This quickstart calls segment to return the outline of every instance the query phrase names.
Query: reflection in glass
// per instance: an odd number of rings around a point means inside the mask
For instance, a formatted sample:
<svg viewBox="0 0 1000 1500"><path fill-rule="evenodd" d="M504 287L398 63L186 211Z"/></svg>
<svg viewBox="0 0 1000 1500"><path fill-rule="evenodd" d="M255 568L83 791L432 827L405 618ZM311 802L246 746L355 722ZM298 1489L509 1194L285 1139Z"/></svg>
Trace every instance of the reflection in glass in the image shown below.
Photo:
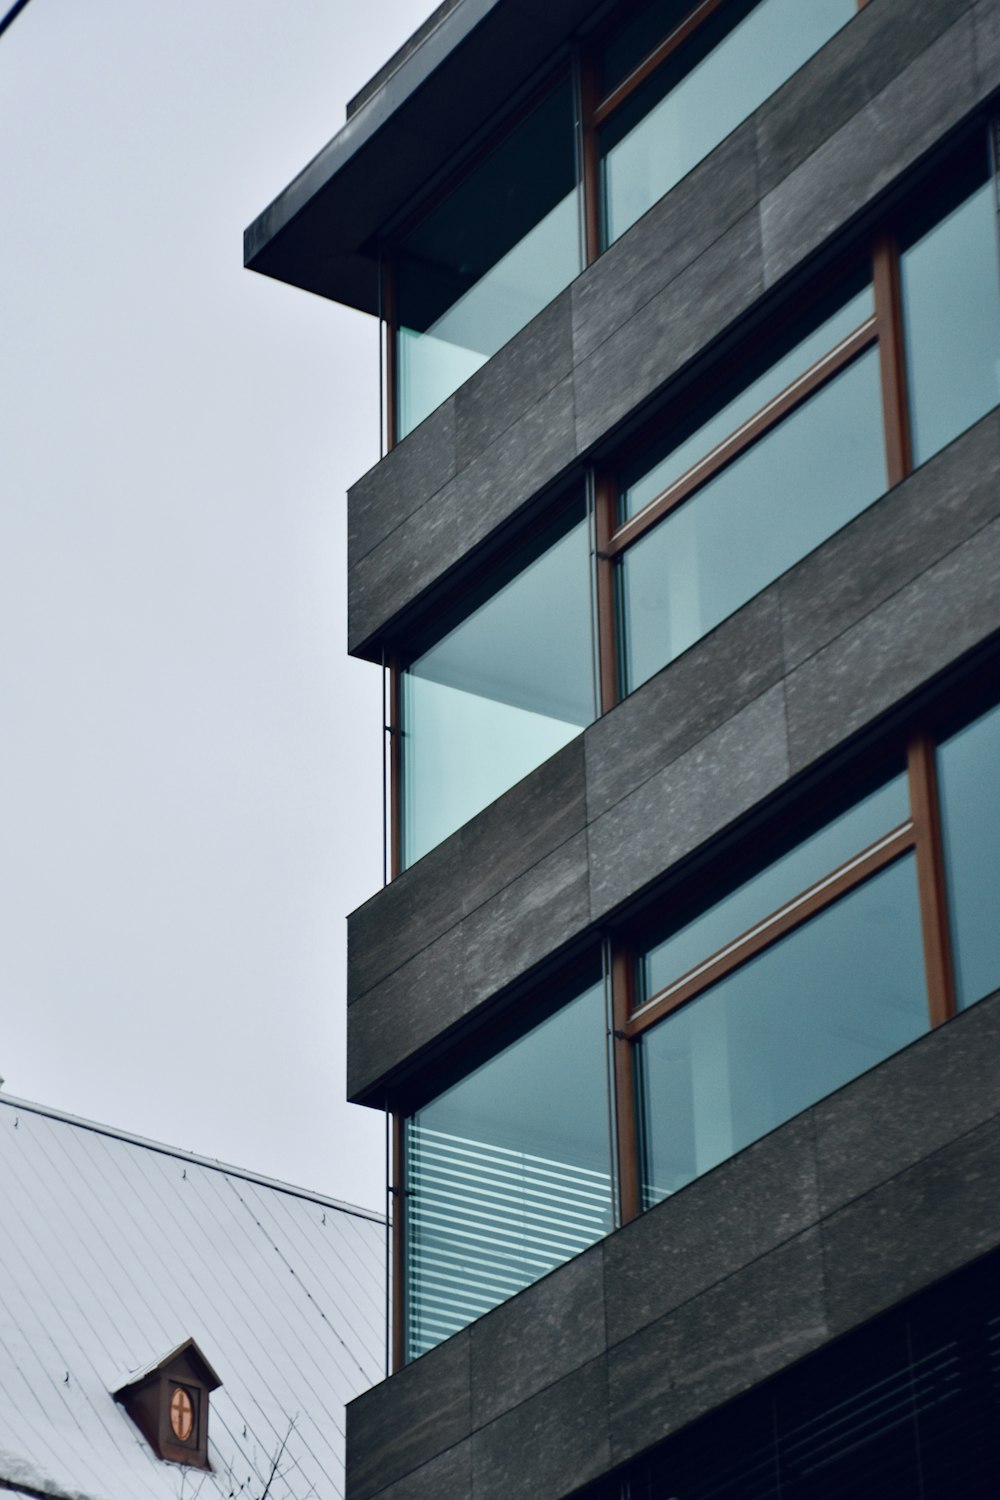
<svg viewBox="0 0 1000 1500"><path fill-rule="evenodd" d="M993 182L986 182L901 255L901 277L914 463L920 464L1000 402L1000 267L998 263L997 216Z"/></svg>
<svg viewBox="0 0 1000 1500"><path fill-rule="evenodd" d="M847 301L759 375L704 420L699 415L690 434L678 440L673 433L666 454L650 467L645 464L637 475L626 474L622 488L620 521L624 522L657 498L671 485L832 350L874 314L873 288L869 284Z"/></svg>
<svg viewBox="0 0 1000 1500"><path fill-rule="evenodd" d="M903 772L842 813L689 921L685 921L643 954L639 969L639 1005L646 1001L729 944L907 820L910 815L907 777Z"/></svg>
<svg viewBox="0 0 1000 1500"><path fill-rule="evenodd" d="M582 269L572 93L566 80L527 117L403 240L394 255L398 361L397 380L397 436L402 438L554 298Z"/></svg>
<svg viewBox="0 0 1000 1500"><path fill-rule="evenodd" d="M645 1033L639 1047L642 1138L642 1187L644 1207L659 1201L921 1035L929 1027L914 858L911 853L879 873Z"/></svg>
<svg viewBox="0 0 1000 1500"><path fill-rule="evenodd" d="M870 349L790 414L624 553L619 570L619 603L624 642L622 691L632 691L857 515L886 490L886 475L877 350Z"/></svg>
<svg viewBox="0 0 1000 1500"><path fill-rule="evenodd" d="M557 537L516 560L521 565L511 578L408 667L402 679L403 776L402 797L403 865L411 864L565 744L593 720L595 710L589 574L589 529L582 502L561 517Z"/></svg>
<svg viewBox="0 0 1000 1500"><path fill-rule="evenodd" d="M964 1008L1000 988L1000 706L942 743L938 753L939 790L958 1006Z"/></svg>
<svg viewBox="0 0 1000 1500"><path fill-rule="evenodd" d="M408 1119L406 1124L407 1252L406 1262L407 1358L414 1358L587 1247L613 1228L604 988L599 981Z"/></svg>
<svg viewBox="0 0 1000 1500"><path fill-rule="evenodd" d="M856 13L856 0L736 0L703 26L652 76L649 85L614 113L602 134L604 244L612 243L744 120ZM624 55L612 62L612 73L619 70Z"/></svg>

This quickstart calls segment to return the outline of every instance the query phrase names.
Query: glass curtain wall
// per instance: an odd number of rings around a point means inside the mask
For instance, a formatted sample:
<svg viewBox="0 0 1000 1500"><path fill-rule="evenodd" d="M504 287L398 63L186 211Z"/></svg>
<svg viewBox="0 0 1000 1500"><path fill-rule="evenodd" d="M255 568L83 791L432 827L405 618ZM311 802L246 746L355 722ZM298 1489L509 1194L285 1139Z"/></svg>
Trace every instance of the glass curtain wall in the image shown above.
<svg viewBox="0 0 1000 1500"><path fill-rule="evenodd" d="M952 947L958 1008L965 1008L1000 987L1000 706L946 740L938 750L938 776L946 875L950 901Z"/></svg>
<svg viewBox="0 0 1000 1500"><path fill-rule="evenodd" d="M658 448L624 471L620 487L619 524L627 523L656 501L678 495L661 519L624 551L617 572L620 690L623 695L635 689L878 498L888 486L877 349L872 342L773 422L767 418L778 397L850 337L874 326L874 300L870 284L843 296L840 305L779 352L766 356L766 367L728 399L725 394L683 426L670 428ZM762 434L748 446L738 447L742 430L757 417ZM735 457L718 465L712 458L731 439Z"/></svg>
<svg viewBox="0 0 1000 1500"><path fill-rule="evenodd" d="M396 438L400 440L547 305L582 269L581 232L573 92L568 76L538 105L400 240L393 252L394 317L397 327Z"/></svg>
<svg viewBox="0 0 1000 1500"><path fill-rule="evenodd" d="M408 1118L405 1126L406 1242L406 1357L411 1360L607 1234L614 1224L609 1124L606 1001L603 981L597 978L561 1008Z"/></svg>
<svg viewBox="0 0 1000 1500"><path fill-rule="evenodd" d="M924 1033L929 1024L915 853L901 843L900 854L815 911L825 882L910 821L906 776L899 775L648 948L639 962L639 1005L677 990L698 971L698 962L732 950L737 965L643 1034L638 1042L642 1208L656 1203ZM747 936L770 925L777 937L761 949ZM774 917L799 906L802 918L789 930Z"/></svg>
<svg viewBox="0 0 1000 1500"><path fill-rule="evenodd" d="M890 312L876 305L871 285L844 294L839 305L764 357L765 369L746 364L735 395L723 385L711 403L671 423L657 447L619 473L617 526L610 550L615 554L619 693L630 693L881 496L889 482L878 343ZM951 171L946 192L936 191L907 225L899 258L904 375L909 407L910 466L923 463L1000 402L1000 265L996 189L986 152L979 142Z"/></svg>
<svg viewBox="0 0 1000 1500"><path fill-rule="evenodd" d="M583 500L563 512L528 548L520 550L490 579L489 592L402 673L402 864L407 867L579 733L595 716L595 690L590 577L590 524Z"/></svg>
<svg viewBox="0 0 1000 1500"><path fill-rule="evenodd" d="M997 193L986 152L980 148L967 170L957 172L950 205L929 224L925 213L910 230L899 261L904 320L913 464L921 464L1000 402L1000 253L998 249Z"/></svg>
<svg viewBox="0 0 1000 1500"><path fill-rule="evenodd" d="M600 129L602 247L612 243L709 153L857 13L856 0L730 0L668 56L644 85L629 94ZM605 49L601 70L601 93L606 99L693 10L692 0L656 0L636 16Z"/></svg>
<svg viewBox="0 0 1000 1500"><path fill-rule="evenodd" d="M941 736L913 735L895 757L851 774L838 790L815 788L807 802L744 839L741 853L664 891L641 925L614 939L613 974L633 967L630 1000L616 979L612 1026L604 984L595 969L575 983L540 991L534 1026L519 1029L490 1056L490 1042L465 1047L466 1074L409 1116L404 1125L406 1351L415 1357L608 1233L615 1223L612 1116L618 1115L627 1142L634 1098L638 1160L628 1148L618 1165L622 1182L638 1174L637 1209L648 1209L960 1011L1000 989L1000 707L949 719ZM626 1094L615 1100L609 1061L609 1028L636 1066L633 1096L627 1067L618 1079ZM955 995L942 1002L929 953L946 950L950 925ZM940 807L940 842L933 826L936 782Z"/></svg>

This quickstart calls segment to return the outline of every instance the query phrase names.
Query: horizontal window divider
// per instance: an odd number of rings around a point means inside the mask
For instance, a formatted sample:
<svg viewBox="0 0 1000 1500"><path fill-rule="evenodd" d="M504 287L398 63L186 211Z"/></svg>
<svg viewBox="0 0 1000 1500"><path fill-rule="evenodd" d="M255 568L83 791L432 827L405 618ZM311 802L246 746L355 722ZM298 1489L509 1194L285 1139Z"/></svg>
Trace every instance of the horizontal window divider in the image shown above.
<svg viewBox="0 0 1000 1500"><path fill-rule="evenodd" d="M656 523L717 474L788 414L836 376L850 363L878 341L879 325L877 315L873 314L755 413L618 529L607 542L606 555L613 558L621 553Z"/></svg>
<svg viewBox="0 0 1000 1500"><path fill-rule="evenodd" d="M702 0L681 23L598 104L593 114L591 123L596 127L602 123L637 89L723 4L725 0Z"/></svg>
<svg viewBox="0 0 1000 1500"><path fill-rule="evenodd" d="M915 847L916 831L912 820L908 820L800 894L652 997L634 1012L626 1024L627 1036L633 1038L768 947Z"/></svg>

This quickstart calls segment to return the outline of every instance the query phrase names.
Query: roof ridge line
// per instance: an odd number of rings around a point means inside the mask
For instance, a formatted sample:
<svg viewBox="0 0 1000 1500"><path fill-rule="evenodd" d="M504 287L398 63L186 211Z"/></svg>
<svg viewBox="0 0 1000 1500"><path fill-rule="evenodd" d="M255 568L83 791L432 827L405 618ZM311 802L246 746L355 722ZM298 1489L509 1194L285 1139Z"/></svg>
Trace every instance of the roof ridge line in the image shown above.
<svg viewBox="0 0 1000 1500"><path fill-rule="evenodd" d="M0 1105L49 1118L187 1162L214 1170L333 1209L382 1224L385 1217L376 1212L228 1163L78 1116L0 1091Z"/></svg>

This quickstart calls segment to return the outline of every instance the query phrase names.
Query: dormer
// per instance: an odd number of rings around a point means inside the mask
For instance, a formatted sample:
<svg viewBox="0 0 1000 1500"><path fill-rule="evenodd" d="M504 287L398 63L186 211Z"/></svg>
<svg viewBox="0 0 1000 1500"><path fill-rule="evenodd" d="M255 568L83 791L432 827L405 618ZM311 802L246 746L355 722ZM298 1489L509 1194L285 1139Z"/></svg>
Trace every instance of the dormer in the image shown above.
<svg viewBox="0 0 1000 1500"><path fill-rule="evenodd" d="M221 1381L193 1339L188 1339L153 1365L148 1367L113 1394L161 1459L203 1468L209 1468L207 1452L209 1405L210 1393L221 1385Z"/></svg>

